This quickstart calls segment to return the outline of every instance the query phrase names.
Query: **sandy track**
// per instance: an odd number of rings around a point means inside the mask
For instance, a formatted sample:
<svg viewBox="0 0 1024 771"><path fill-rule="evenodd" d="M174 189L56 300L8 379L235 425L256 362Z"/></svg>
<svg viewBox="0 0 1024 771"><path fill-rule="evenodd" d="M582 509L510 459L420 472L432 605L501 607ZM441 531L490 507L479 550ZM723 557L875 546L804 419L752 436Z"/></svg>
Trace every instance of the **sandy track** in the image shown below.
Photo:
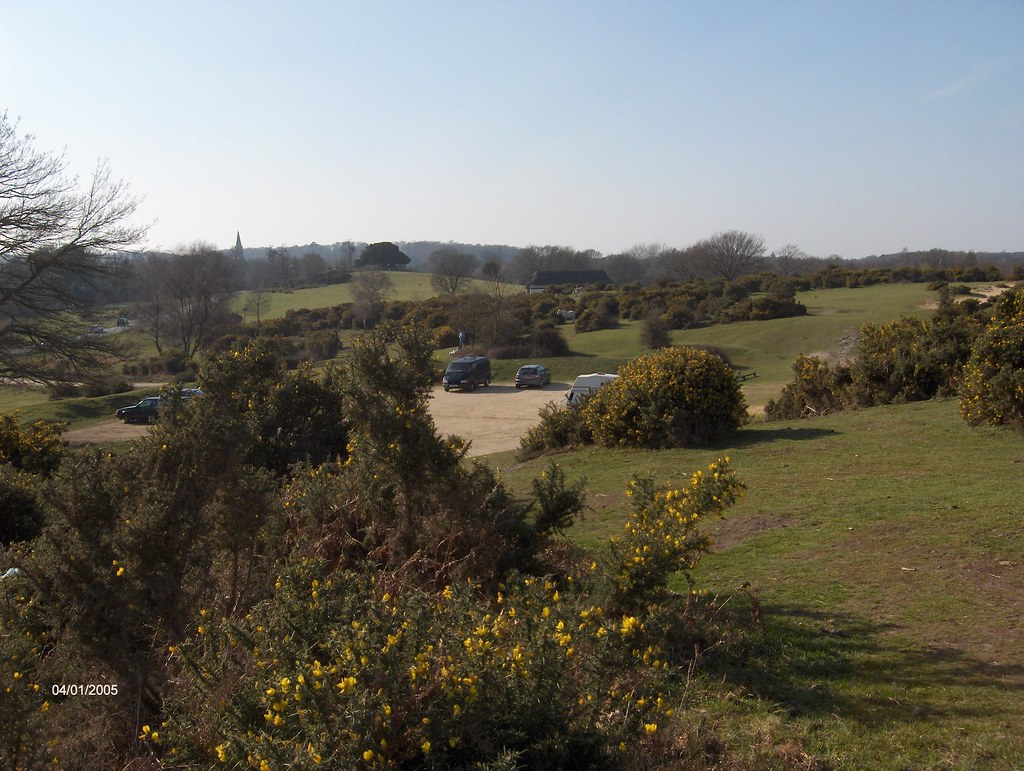
<svg viewBox="0 0 1024 771"><path fill-rule="evenodd" d="M547 403L561 400L569 386L564 383L551 383L543 389L516 389L512 386L495 384L469 392L454 391L446 393L439 387L434 389L428 407L441 435L455 434L471 441L469 455L475 456L515 449L523 433L537 422L539 410ZM129 440L143 436L149 427L142 425L126 425L115 419L88 427L72 430L64 434L65 440L76 446Z"/></svg>

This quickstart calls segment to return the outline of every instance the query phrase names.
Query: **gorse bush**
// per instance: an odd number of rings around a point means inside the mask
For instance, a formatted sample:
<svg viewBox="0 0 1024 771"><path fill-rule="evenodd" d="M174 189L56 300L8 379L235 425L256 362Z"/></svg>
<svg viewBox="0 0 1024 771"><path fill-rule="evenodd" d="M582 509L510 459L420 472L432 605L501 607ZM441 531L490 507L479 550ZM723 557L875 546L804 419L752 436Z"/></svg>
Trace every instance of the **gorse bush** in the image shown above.
<svg viewBox="0 0 1024 771"><path fill-rule="evenodd" d="M684 575L690 590L695 586L692 574L703 554L710 550L711 539L703 530L703 519L719 514L739 500L743 486L730 466L730 459L726 457L693 474L684 489L656 486L651 478L632 479L626 493L631 500L632 510L624 528L624 536L611 539L612 551L616 564L613 598L616 607L643 615L667 596L671 578L677 574Z"/></svg>
<svg viewBox="0 0 1024 771"><path fill-rule="evenodd" d="M906 317L880 325L864 325L852 360L831 365L818 357L799 356L793 366L795 380L784 387L780 395L766 404L765 413L769 420L801 418L854 408L924 400L953 393L980 327L974 308L954 304L947 293L942 293L939 310L928 320Z"/></svg>
<svg viewBox="0 0 1024 771"><path fill-rule="evenodd" d="M228 622L209 615L192 640L175 648L174 657L182 664L181 688L170 698L168 722L159 729L160 751L183 767L470 768L524 767L533 769L670 767L678 754L682 689L698 640L686 632L696 602L691 592L676 596L668 588L671 576L691 571L709 544L698 532L699 522L731 505L741 488L725 460L695 474L683 490L636 482L633 511L609 574L592 561L547 579L513 572L490 590L468 579L429 591L410 585L396 572L337 569L325 558L293 557L277 579L273 599L259 604L243 619Z"/></svg>
<svg viewBox="0 0 1024 771"><path fill-rule="evenodd" d="M522 461L536 457L547 451L592 443L592 434L584 422L583 413L577 406L569 407L563 404L550 403L543 406L539 412L539 421L526 432L520 439L517 458Z"/></svg>
<svg viewBox="0 0 1024 771"><path fill-rule="evenodd" d="M742 424L746 416L746 408L737 378L725 361L710 352L692 348L669 347L633 359L619 370L617 379L602 386L581 407L584 423L591 431L595 442L608 446L631 446L653 448L681 447L709 441L720 437Z"/></svg>
<svg viewBox="0 0 1024 771"><path fill-rule="evenodd" d="M851 400L859 406L867 406L924 400L954 392L955 379L967 358L973 331L969 320L937 316L929 320L907 317L880 325L863 325L852 369Z"/></svg>
<svg viewBox="0 0 1024 771"><path fill-rule="evenodd" d="M681 491L637 481L636 505L623 538L599 561L579 556L561 534L585 508L582 480L570 481L557 465L549 465L527 499L513 496L493 469L466 458L464 441L438 435L426 407L433 376L430 336L417 328L396 329L384 323L354 344L343 370L291 372L258 342L208 359L199 375L205 396L170 403L146 436L118 454L86 450L67 457L42 489L48 525L15 556L25 575L0 585L0 669L12 698L0 704L0 764L6 767L117 768L608 768L671 767L725 757L678 717L705 646L715 647L700 621L706 602L693 592L691 572L709 545L697 525L735 500L739 486L724 461L696 474ZM49 683L84 683L112 685L98 710L94 699L55 697ZM726 365L708 353L685 354L710 369ZM688 592L671 591L681 575ZM689 385L717 383L709 374Z"/></svg>
<svg viewBox="0 0 1024 771"><path fill-rule="evenodd" d="M16 414L12 415L0 415L0 464L8 464L16 469L34 474L50 474L59 466L64 454L64 445L61 437L68 424L64 423L46 423L38 421L25 429L21 427Z"/></svg>
<svg viewBox="0 0 1024 771"><path fill-rule="evenodd" d="M969 425L1008 425L1024 431L1024 288L1018 288L1002 295L997 302L990 320L973 344L970 357L964 368L959 385L960 407L963 418Z"/></svg>
<svg viewBox="0 0 1024 771"><path fill-rule="evenodd" d="M849 390L852 379L850 368L842 365L832 366L818 357L799 356L793 365L795 380L783 388L778 398L767 401L765 408L766 418L770 420L783 420L823 415L846 409L849 403Z"/></svg>
<svg viewBox="0 0 1024 771"><path fill-rule="evenodd" d="M42 527L44 519L43 509L38 499L37 478L51 475L58 467L65 454L65 449L61 436L67 424L37 422L25 429L20 426L16 415L0 415L0 544L6 545L16 541L24 541L35 537Z"/></svg>

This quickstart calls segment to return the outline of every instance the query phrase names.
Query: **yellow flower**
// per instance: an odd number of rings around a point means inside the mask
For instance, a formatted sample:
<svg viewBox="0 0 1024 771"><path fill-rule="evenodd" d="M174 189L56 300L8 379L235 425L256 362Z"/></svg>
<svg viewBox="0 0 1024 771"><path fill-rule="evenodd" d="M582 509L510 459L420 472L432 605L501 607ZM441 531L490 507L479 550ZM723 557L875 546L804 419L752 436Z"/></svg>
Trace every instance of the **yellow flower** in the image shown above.
<svg viewBox="0 0 1024 771"><path fill-rule="evenodd" d="M421 747L424 754L429 754L431 747L431 743L428 741L424 741Z"/></svg>
<svg viewBox="0 0 1024 771"><path fill-rule="evenodd" d="M658 728L657 724L653 723L646 723L645 726L645 731L649 736L657 732Z"/></svg>

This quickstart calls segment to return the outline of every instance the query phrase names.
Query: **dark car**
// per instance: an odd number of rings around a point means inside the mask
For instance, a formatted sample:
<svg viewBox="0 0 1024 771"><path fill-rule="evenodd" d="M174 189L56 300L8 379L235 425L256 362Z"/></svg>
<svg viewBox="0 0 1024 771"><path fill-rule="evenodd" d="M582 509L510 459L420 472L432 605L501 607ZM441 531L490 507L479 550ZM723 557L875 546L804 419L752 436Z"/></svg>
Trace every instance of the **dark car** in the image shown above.
<svg viewBox="0 0 1024 771"><path fill-rule="evenodd" d="M134 405L124 407L117 409L115 415L126 423L149 423L157 418L161 397L157 396L147 396Z"/></svg>
<svg viewBox="0 0 1024 771"><path fill-rule="evenodd" d="M159 396L147 396L134 405L120 408L115 413L116 417L127 423L148 423L157 419L159 415L159 407L169 399L180 397L181 401L187 401L194 397L203 394L199 388L183 388L179 390L170 390Z"/></svg>
<svg viewBox="0 0 1024 771"><path fill-rule="evenodd" d="M477 386L488 386L491 381L491 367L490 360L484 356L466 356L450 362L443 376L442 383L444 391L448 391L453 388L458 388L471 391Z"/></svg>
<svg viewBox="0 0 1024 771"><path fill-rule="evenodd" d="M551 382L551 375L549 370L545 366L532 364L520 367L515 377L515 387L520 388L530 386L536 386L541 388L545 385Z"/></svg>

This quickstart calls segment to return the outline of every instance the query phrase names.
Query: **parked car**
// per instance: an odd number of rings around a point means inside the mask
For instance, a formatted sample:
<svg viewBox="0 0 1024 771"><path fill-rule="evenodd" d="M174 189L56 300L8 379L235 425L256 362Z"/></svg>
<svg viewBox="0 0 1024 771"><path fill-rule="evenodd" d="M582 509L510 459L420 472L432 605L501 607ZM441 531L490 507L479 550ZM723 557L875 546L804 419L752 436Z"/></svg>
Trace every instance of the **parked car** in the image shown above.
<svg viewBox="0 0 1024 771"><path fill-rule="evenodd" d="M148 423L157 418L161 396L147 396L134 405L124 407L117 409L115 415L125 423Z"/></svg>
<svg viewBox="0 0 1024 771"><path fill-rule="evenodd" d="M616 379L617 375L598 372L578 376L574 381L570 389L566 394L566 402L571 405L580 402L595 391L601 386L606 383Z"/></svg>
<svg viewBox="0 0 1024 771"><path fill-rule="evenodd" d="M158 396L147 396L134 405L119 408L115 413L116 417L127 423L149 423L157 419L159 415L159 407L169 399L174 398L179 394L181 399L185 401L202 394L201 388L183 388L179 391L173 390Z"/></svg>
<svg viewBox="0 0 1024 771"><path fill-rule="evenodd" d="M491 381L491 364L489 358L482 356L468 356L451 361L448 366L442 380L443 388L446 392L453 388L458 388L471 391L477 386L488 386Z"/></svg>
<svg viewBox="0 0 1024 771"><path fill-rule="evenodd" d="M515 376L515 386L517 389L522 387L533 386L543 388L543 386L551 382L551 374L549 369L543 365L531 364L520 367Z"/></svg>

